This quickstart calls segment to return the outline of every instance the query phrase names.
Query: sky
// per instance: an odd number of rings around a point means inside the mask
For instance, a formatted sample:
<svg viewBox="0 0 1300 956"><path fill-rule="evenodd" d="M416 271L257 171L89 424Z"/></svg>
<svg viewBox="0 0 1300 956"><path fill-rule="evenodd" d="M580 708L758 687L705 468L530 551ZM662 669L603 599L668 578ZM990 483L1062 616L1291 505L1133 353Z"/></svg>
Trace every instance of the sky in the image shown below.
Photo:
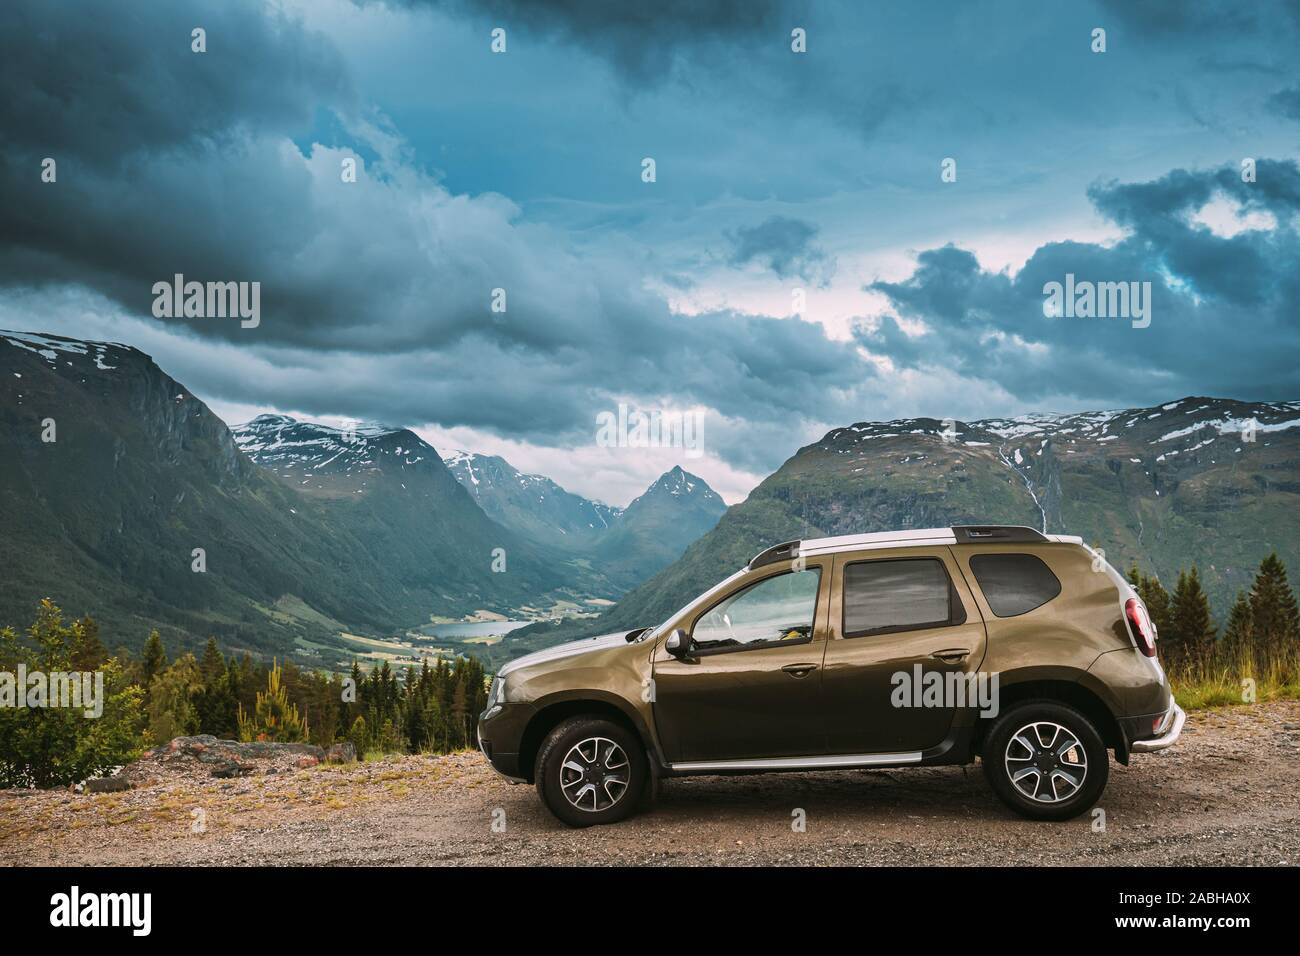
<svg viewBox="0 0 1300 956"><path fill-rule="evenodd" d="M959 419L1156 404L1192 394L1255 400L1300 400L1300 220L1300 0L1237 3L1019 2L887 3L667 0L647 5L588 0L189 0L117 2L9 0L0 54L0 328L122 342L142 349L232 425L267 411L322 421L371 420L413 428L437 447L499 454L578 493L623 506L672 465L681 464L734 503L802 446L847 423L915 416ZM181 273L187 280L261 283L257 327L221 316L155 317L153 285ZM1045 288L1070 276L1091 283L1149 283L1149 322L1044 314ZM596 423L619 408L699 415L700 454L681 448L607 447Z"/></svg>

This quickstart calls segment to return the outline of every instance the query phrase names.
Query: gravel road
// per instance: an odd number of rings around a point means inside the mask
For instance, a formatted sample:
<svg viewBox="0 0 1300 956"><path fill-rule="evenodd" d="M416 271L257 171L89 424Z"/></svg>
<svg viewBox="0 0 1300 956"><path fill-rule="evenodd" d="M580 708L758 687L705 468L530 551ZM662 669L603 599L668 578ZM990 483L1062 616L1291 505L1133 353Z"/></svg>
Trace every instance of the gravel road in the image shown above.
<svg viewBox="0 0 1300 956"><path fill-rule="evenodd" d="M473 864L500 865L575 864L885 864L926 865L997 864L1244 865L1300 863L1300 702L1276 702L1191 715L1180 746L1160 754L1137 756L1128 768L1112 763L1110 784L1102 799L1104 831L1090 815L1060 824L1030 823L1011 814L993 797L978 767L832 772L668 781L653 809L617 826L570 831L547 814L532 787L510 785L494 775L479 754L394 758L369 764L315 768L230 781L173 777L115 795L0 791L0 865L237 864ZM807 814L803 833L792 826L796 809Z"/></svg>

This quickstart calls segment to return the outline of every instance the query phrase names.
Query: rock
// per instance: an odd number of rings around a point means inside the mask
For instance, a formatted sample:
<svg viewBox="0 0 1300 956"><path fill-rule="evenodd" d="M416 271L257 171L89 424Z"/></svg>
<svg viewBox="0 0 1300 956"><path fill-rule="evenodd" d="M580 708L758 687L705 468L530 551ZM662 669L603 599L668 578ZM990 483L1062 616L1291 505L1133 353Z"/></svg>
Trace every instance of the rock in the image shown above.
<svg viewBox="0 0 1300 956"><path fill-rule="evenodd" d="M255 765L241 763L231 760L215 766L211 772L211 777L225 779L248 775L255 769Z"/></svg>
<svg viewBox="0 0 1300 956"><path fill-rule="evenodd" d="M92 793L122 792L130 789L131 785L128 779L119 776L90 779L86 781L86 791Z"/></svg>
<svg viewBox="0 0 1300 956"><path fill-rule="evenodd" d="M315 756L305 755L296 760L296 767L299 769L308 769L318 765L319 761Z"/></svg>
<svg viewBox="0 0 1300 956"><path fill-rule="evenodd" d="M350 741L332 744L326 752L326 761L332 763L348 763L356 760L356 754L355 745Z"/></svg>

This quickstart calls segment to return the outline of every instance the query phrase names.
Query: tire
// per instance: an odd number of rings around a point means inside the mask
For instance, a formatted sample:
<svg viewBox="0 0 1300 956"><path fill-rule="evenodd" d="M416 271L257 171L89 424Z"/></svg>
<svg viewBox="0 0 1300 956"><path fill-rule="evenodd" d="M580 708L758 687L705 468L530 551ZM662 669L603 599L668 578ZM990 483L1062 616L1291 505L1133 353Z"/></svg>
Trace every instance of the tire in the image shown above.
<svg viewBox="0 0 1300 956"><path fill-rule="evenodd" d="M620 822L635 813L647 788L649 770L644 748L638 736L622 724L597 716L578 716L563 721L548 734L539 750L535 767L536 787L543 802L560 821L571 827L583 827Z"/></svg>
<svg viewBox="0 0 1300 956"><path fill-rule="evenodd" d="M1094 724L1077 709L1048 699L1019 704L995 720L985 739L982 755L983 769L992 789L1007 806L1029 819L1055 821L1071 819L1089 810L1101 796L1108 780L1109 754Z"/></svg>

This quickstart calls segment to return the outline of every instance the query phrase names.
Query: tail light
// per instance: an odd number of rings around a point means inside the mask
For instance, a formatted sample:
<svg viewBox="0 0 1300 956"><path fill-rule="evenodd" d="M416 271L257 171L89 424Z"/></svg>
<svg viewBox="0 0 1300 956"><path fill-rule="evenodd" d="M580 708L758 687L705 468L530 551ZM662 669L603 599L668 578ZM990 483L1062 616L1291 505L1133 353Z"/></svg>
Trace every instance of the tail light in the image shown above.
<svg viewBox="0 0 1300 956"><path fill-rule="evenodd" d="M1133 631L1139 648L1147 657L1156 657L1155 630L1145 607L1137 598L1129 598L1125 605L1125 614Z"/></svg>

